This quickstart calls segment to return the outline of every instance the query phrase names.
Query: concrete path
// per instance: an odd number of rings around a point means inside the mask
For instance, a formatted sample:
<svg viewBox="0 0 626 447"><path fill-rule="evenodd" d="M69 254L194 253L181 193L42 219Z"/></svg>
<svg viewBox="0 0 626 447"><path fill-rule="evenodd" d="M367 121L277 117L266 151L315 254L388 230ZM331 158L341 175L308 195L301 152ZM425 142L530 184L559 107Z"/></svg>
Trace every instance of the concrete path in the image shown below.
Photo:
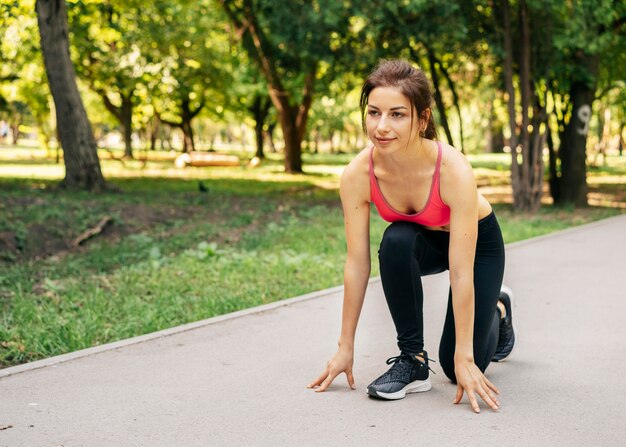
<svg viewBox="0 0 626 447"><path fill-rule="evenodd" d="M626 437L626 215L507 247L506 283L516 292L517 306L513 311L521 337L511 360L489 366L488 377L501 388L501 411L493 412L484 406L480 415L472 413L465 399L459 407L452 404L456 387L448 382L438 365L434 363L433 390L392 403L368 399L364 387L386 369L385 360L396 353L395 335L378 280L371 281L358 332L355 362L356 392L348 389L344 376L337 379L330 392L316 393L305 388L334 352L340 326L341 292L340 288L103 347L0 371L0 429L0 446L280 446L382 446L417 445L440 446L545 446L624 446ZM445 274L425 278L426 349L436 354L443 320L448 283Z"/></svg>

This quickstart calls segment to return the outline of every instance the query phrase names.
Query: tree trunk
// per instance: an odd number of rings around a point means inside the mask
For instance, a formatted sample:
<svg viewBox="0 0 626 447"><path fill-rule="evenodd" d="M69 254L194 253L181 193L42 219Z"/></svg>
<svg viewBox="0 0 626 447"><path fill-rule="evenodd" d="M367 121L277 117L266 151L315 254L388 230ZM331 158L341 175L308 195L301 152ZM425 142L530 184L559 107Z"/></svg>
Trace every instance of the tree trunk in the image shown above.
<svg viewBox="0 0 626 447"><path fill-rule="evenodd" d="M519 17L521 32L518 67L521 103L521 124L518 150L517 119L515 103L515 89L513 83L513 58L512 31L508 0L504 0L502 4L505 58L504 63L505 86L508 97L509 124L511 129L511 151L512 157L511 172L514 206L517 210L528 211L535 211L540 207L543 185L543 158L542 154L546 135L541 130L542 123L546 120L545 109L539 98L532 94L530 25L527 6L524 0L519 1ZM530 130L531 126L532 115L532 135Z"/></svg>
<svg viewBox="0 0 626 447"><path fill-rule="evenodd" d="M301 149L301 140L298 139L298 131L296 123L296 113L290 105L287 110L279 110L279 122L282 128L285 145L284 150L285 156L285 160L284 164L285 168L285 172L290 173L302 172Z"/></svg>
<svg viewBox="0 0 626 447"><path fill-rule="evenodd" d="M55 105L59 139L62 146L66 170L66 175L61 185L67 188L84 189L98 191L106 188L106 184L101 172L94 136L76 84L76 76L69 52L68 25L65 0L37 0L36 5L41 41L41 46L49 84Z"/></svg>
<svg viewBox="0 0 626 447"><path fill-rule="evenodd" d="M309 71L305 78L302 103L296 107L291 105L289 101L289 95L281 89L274 88L270 88L270 97L278 112L280 125L283 131L285 143L285 172L290 173L302 173L302 155L301 146L305 131L308 118L308 113L312 102L315 77L317 67L315 64Z"/></svg>
<svg viewBox="0 0 626 447"><path fill-rule="evenodd" d="M530 164L529 165L530 150L529 117L530 109L530 93L531 89L530 80L530 38L526 4L524 0L519 0L519 9L521 33L521 42L519 68L520 69L519 76L521 99L521 116L520 141L522 156L521 173L522 179L520 187L515 195L520 196L529 186L526 182L529 176Z"/></svg>
<svg viewBox="0 0 626 447"><path fill-rule="evenodd" d="M465 154L464 147L464 141L463 122L459 99L456 89L455 84L452 78L443 64L437 59L438 65L442 73L446 79L452 95L454 107L456 109L459 122L459 130L460 144L461 152Z"/></svg>
<svg viewBox="0 0 626 447"><path fill-rule="evenodd" d="M153 116L149 122L148 126L149 132L150 147L150 151L156 151L156 141L159 133L160 127L160 122L157 116Z"/></svg>
<svg viewBox="0 0 626 447"><path fill-rule="evenodd" d="M269 124L267 130L265 133L266 138L270 147L270 151L273 153L277 153L278 152L274 142L274 131L277 124L277 123L278 122L274 121L270 123Z"/></svg>
<svg viewBox="0 0 626 447"><path fill-rule="evenodd" d="M549 152L549 184L550 194L556 204L559 202L560 196L559 188L560 184L558 177L557 170L557 155L554 148L554 144L551 132L549 128L546 129L547 137L547 144Z"/></svg>
<svg viewBox="0 0 626 447"><path fill-rule="evenodd" d="M570 96L572 104L572 114L569 122L566 127L559 151L561 162L560 197L559 203L566 204L572 204L576 206L586 206L588 189L586 181L586 144L595 89L595 79L598 68L598 57L581 56L582 62L594 80L591 84L579 80L572 82L570 90Z"/></svg>
<svg viewBox="0 0 626 447"><path fill-rule="evenodd" d="M289 101L289 96L286 92L270 87L270 97L278 113L278 120L281 126L285 143L285 172L290 173L302 173L302 162L301 145L305 130L312 98L312 92L315 76L315 69L307 74L305 81L304 93L302 104L298 107L292 106Z"/></svg>
<svg viewBox="0 0 626 447"><path fill-rule="evenodd" d="M437 62L433 51L427 47L428 60L430 67L431 77L434 89L434 98L439 114L441 121L441 125L443 126L448 142L451 146L455 146L452 137L447 118L446 109L441 95L439 77L437 71Z"/></svg>
<svg viewBox="0 0 626 447"><path fill-rule="evenodd" d="M132 135L133 131L132 124L132 119L133 105L132 100L133 92L126 94L119 93L123 102L119 107L113 104L104 90L97 90L97 92L101 97L107 110L116 118L122 127L122 131L124 139L125 147L124 158L133 158L132 143Z"/></svg>
<svg viewBox="0 0 626 447"><path fill-rule="evenodd" d="M158 113L157 115L160 121L173 127L176 127L181 129L183 133L183 153L195 150L195 145L192 125L191 122L204 106L204 101L194 110L191 109L189 97L188 96L181 100L181 122L179 123L174 122L163 119Z"/></svg>
<svg viewBox="0 0 626 447"><path fill-rule="evenodd" d="M191 151L195 151L195 144L194 140L193 131L190 121L184 121L180 127L183 133L183 152L186 153Z"/></svg>
<svg viewBox="0 0 626 447"><path fill-rule="evenodd" d="M125 150L124 157L133 159L132 140L133 129L132 126L132 107L133 109L132 101L130 97L122 96L122 102L121 111L124 133Z"/></svg>
<svg viewBox="0 0 626 447"><path fill-rule="evenodd" d="M193 129L191 125L191 121L196 113L192 112L190 108L190 102L189 98L184 98L181 103L181 116L182 120L180 128L182 129L183 133L183 152L186 153L190 151L195 151L195 144L194 140Z"/></svg>
<svg viewBox="0 0 626 447"><path fill-rule="evenodd" d="M233 3L222 0L220 2L227 14L243 35L250 39L246 47L250 56L256 61L268 84L270 98L278 113L278 119L283 132L285 144L285 172L290 173L298 173L302 172L301 144L303 139L309 112L313 96L313 90L317 68L317 62L312 64L305 76L301 105L292 104L294 95L284 88L278 71L274 63L272 48L266 35L256 22L251 2L245 2L242 8L244 12L243 16L238 15L237 8Z"/></svg>
<svg viewBox="0 0 626 447"><path fill-rule="evenodd" d="M507 98L507 107L509 120L510 136L509 140L511 153L511 174L512 188L514 192L519 190L520 166L518 160L517 144L518 146L515 101L515 91L513 83L513 63L512 36L513 32L510 19L510 9L508 0L502 0L503 31L504 61L504 81Z"/></svg>
<svg viewBox="0 0 626 447"><path fill-rule="evenodd" d="M20 127L21 121L21 115L19 118L15 119L12 121L10 126L12 138L11 140L13 146L17 146L18 141L20 134L19 125Z"/></svg>
<svg viewBox="0 0 626 447"><path fill-rule="evenodd" d="M250 108L255 124L256 154L259 159L264 159L265 157L263 150L263 136L264 138L263 130L267 116L268 116L271 105L271 100L263 95L257 94L251 107Z"/></svg>
<svg viewBox="0 0 626 447"><path fill-rule="evenodd" d="M486 145L489 153L504 153L503 149L505 144L502 124L496 115L495 110L495 98L489 105L489 120Z"/></svg>

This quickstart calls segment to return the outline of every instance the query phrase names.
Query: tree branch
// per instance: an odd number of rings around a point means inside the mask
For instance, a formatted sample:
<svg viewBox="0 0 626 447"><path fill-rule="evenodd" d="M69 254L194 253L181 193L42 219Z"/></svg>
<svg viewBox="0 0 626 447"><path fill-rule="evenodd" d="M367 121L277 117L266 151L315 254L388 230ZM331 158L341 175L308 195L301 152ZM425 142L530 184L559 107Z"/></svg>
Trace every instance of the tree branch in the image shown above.
<svg viewBox="0 0 626 447"><path fill-rule="evenodd" d="M197 116L200 111L204 108L205 104L204 98L196 109L192 111L190 109L190 118L192 119L196 116Z"/></svg>
<svg viewBox="0 0 626 447"><path fill-rule="evenodd" d="M103 98L104 104L108 111L114 115L119 121L122 121L121 107L115 106L111 101L105 91L101 89L97 89L92 86L98 94Z"/></svg>
<svg viewBox="0 0 626 447"><path fill-rule="evenodd" d="M296 126L299 140L302 141L306 126L306 122L308 115L308 111L312 103L315 79L317 71L317 64L315 64L306 75L305 80L303 94L303 99L296 118Z"/></svg>

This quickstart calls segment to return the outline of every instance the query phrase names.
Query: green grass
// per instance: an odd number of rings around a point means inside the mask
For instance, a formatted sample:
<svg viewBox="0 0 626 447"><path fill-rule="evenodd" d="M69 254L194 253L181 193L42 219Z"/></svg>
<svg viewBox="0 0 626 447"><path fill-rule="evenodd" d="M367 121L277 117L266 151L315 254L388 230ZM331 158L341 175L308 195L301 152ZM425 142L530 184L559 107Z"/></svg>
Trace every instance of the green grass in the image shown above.
<svg viewBox="0 0 626 447"><path fill-rule="evenodd" d="M337 190L339 172L350 156L339 155L340 162L326 155L304 157L307 174L292 176L282 174L279 159L254 170L243 167L175 170L168 161L131 162L103 161L103 168L108 179L124 191L96 195L56 190L53 186L58 176L48 176L55 163L22 163L16 159L0 162L0 234L13 235L21 248L11 256L0 256L0 368L122 339L341 284L345 251L342 216ZM508 204L494 204L507 243L521 240L617 214L624 209L608 206L571 209L545 207L535 214L516 214ZM113 217L112 233L95 238L82 247L64 252L52 246L49 254L38 260L34 255L52 241L68 241L99 221L104 215ZM590 172L590 184L600 193L616 198L626 182L626 162L613 157L606 171ZM472 163L485 178L506 179L506 158L492 155L472 158ZM373 261L385 223L372 211L371 249ZM199 180L210 189L206 194L198 191ZM378 275L377 262L373 262L372 275ZM8 165L12 175L5 174Z"/></svg>

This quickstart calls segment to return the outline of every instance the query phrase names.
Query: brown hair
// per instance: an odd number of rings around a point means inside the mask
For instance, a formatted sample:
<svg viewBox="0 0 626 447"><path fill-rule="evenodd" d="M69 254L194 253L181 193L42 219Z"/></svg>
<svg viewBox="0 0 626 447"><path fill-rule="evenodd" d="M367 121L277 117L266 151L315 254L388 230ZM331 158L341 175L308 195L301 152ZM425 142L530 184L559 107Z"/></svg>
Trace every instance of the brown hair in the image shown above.
<svg viewBox="0 0 626 447"><path fill-rule="evenodd" d="M366 112L369 96L373 89L379 87L395 87L411 101L417 113L418 119L423 119L425 110L431 109L431 111L426 129L421 135L430 139L435 139L437 135L431 106L433 99L429 83L423 71L412 66L409 62L404 60L393 59L391 60L381 60L375 69L366 79L361 90L360 101L360 106L363 130L366 131Z"/></svg>

